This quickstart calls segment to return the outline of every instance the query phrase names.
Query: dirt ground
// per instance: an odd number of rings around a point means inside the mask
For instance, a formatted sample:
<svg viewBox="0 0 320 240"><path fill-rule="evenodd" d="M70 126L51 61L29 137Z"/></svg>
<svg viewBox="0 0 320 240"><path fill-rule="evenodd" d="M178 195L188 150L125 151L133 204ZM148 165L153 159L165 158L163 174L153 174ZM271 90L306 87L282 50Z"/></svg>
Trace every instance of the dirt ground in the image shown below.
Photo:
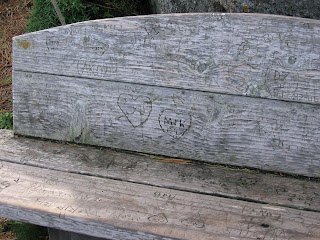
<svg viewBox="0 0 320 240"><path fill-rule="evenodd" d="M25 30L32 5L32 0L0 0L0 113L7 110L12 110L12 88L11 84L12 64L12 37L25 33ZM8 220L0 217L0 240L12 240L16 239L12 233L7 230L7 226Z"/></svg>
<svg viewBox="0 0 320 240"><path fill-rule="evenodd" d="M16 239L14 235L9 231L8 231L7 227L8 229L8 220L3 218L0 218L0 240L14 240Z"/></svg>
<svg viewBox="0 0 320 240"><path fill-rule="evenodd" d="M12 88L11 84L12 62L12 37L25 33L26 26L32 5L32 0L0 0L0 113L7 110L12 110Z"/></svg>

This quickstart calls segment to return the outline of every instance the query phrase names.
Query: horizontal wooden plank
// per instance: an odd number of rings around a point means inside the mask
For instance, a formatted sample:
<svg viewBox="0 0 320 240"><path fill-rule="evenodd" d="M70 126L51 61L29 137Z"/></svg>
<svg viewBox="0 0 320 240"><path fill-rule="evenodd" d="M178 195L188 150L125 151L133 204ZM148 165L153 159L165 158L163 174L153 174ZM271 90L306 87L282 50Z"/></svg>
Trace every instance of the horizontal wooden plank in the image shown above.
<svg viewBox="0 0 320 240"><path fill-rule="evenodd" d="M14 130L17 134L97 145L148 153L198 160L202 161L252 167L266 170L286 172L315 177L320 175L320 105L304 104L196 91L175 89L108 81L93 81L89 79L14 71L13 77L14 115Z"/></svg>
<svg viewBox="0 0 320 240"><path fill-rule="evenodd" d="M311 212L221 198L210 196L131 183L37 168L18 164L14 164L1 161L0 178L1 183L0 200L0 216L26 221L68 231L73 231L98 237L107 237L113 239L170 239L174 238L183 239L249 239L320 239L320 213ZM169 197L159 198L157 192Z"/></svg>
<svg viewBox="0 0 320 240"><path fill-rule="evenodd" d="M279 205L289 206L293 208L307 209L320 212L320 186L319 181L310 181L269 174L263 174L256 171L250 170L233 169L216 165L202 164L193 161L180 159L173 159L156 156L138 155L133 155L132 153L118 152L103 148L99 149L91 147L82 147L78 145L61 144L45 141L13 137L12 132L8 131L0 130L0 159L12 162L69 172L78 173L115 179L161 187L176 189L237 199L246 199L250 201ZM158 197L165 197L159 193Z"/></svg>
<svg viewBox="0 0 320 240"><path fill-rule="evenodd" d="M171 14L120 18L79 23L20 36L15 38L13 42L13 66L15 70L56 74L126 82L215 92L320 104L320 60L319 56L320 48L320 20L315 20L271 15L251 14L216 14L201 13L199 14Z"/></svg>

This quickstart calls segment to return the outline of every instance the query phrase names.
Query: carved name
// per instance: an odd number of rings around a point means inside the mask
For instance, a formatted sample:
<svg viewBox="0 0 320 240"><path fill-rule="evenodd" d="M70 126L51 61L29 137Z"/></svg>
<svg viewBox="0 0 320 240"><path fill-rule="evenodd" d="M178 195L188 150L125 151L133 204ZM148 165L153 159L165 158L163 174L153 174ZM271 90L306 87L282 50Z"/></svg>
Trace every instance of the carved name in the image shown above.
<svg viewBox="0 0 320 240"><path fill-rule="evenodd" d="M161 113L158 119L160 127L161 127L162 131L171 136L172 138L177 139L181 138L190 128L192 123L192 119L191 115L188 114L183 112L179 112L174 110L168 109L161 111Z"/></svg>

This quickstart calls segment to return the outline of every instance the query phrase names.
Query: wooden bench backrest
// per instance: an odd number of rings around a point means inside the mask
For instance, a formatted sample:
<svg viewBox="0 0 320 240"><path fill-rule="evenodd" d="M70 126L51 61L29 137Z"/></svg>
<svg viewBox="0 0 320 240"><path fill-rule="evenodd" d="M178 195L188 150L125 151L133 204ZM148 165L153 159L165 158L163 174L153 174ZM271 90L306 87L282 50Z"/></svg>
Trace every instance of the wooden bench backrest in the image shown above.
<svg viewBox="0 0 320 240"><path fill-rule="evenodd" d="M205 13L141 16L92 21L63 26L15 37L13 43L14 58L13 62L14 130L16 134L96 145L190 159L313 176L320 176L320 21L314 20L279 16L252 14L209 14Z"/></svg>

